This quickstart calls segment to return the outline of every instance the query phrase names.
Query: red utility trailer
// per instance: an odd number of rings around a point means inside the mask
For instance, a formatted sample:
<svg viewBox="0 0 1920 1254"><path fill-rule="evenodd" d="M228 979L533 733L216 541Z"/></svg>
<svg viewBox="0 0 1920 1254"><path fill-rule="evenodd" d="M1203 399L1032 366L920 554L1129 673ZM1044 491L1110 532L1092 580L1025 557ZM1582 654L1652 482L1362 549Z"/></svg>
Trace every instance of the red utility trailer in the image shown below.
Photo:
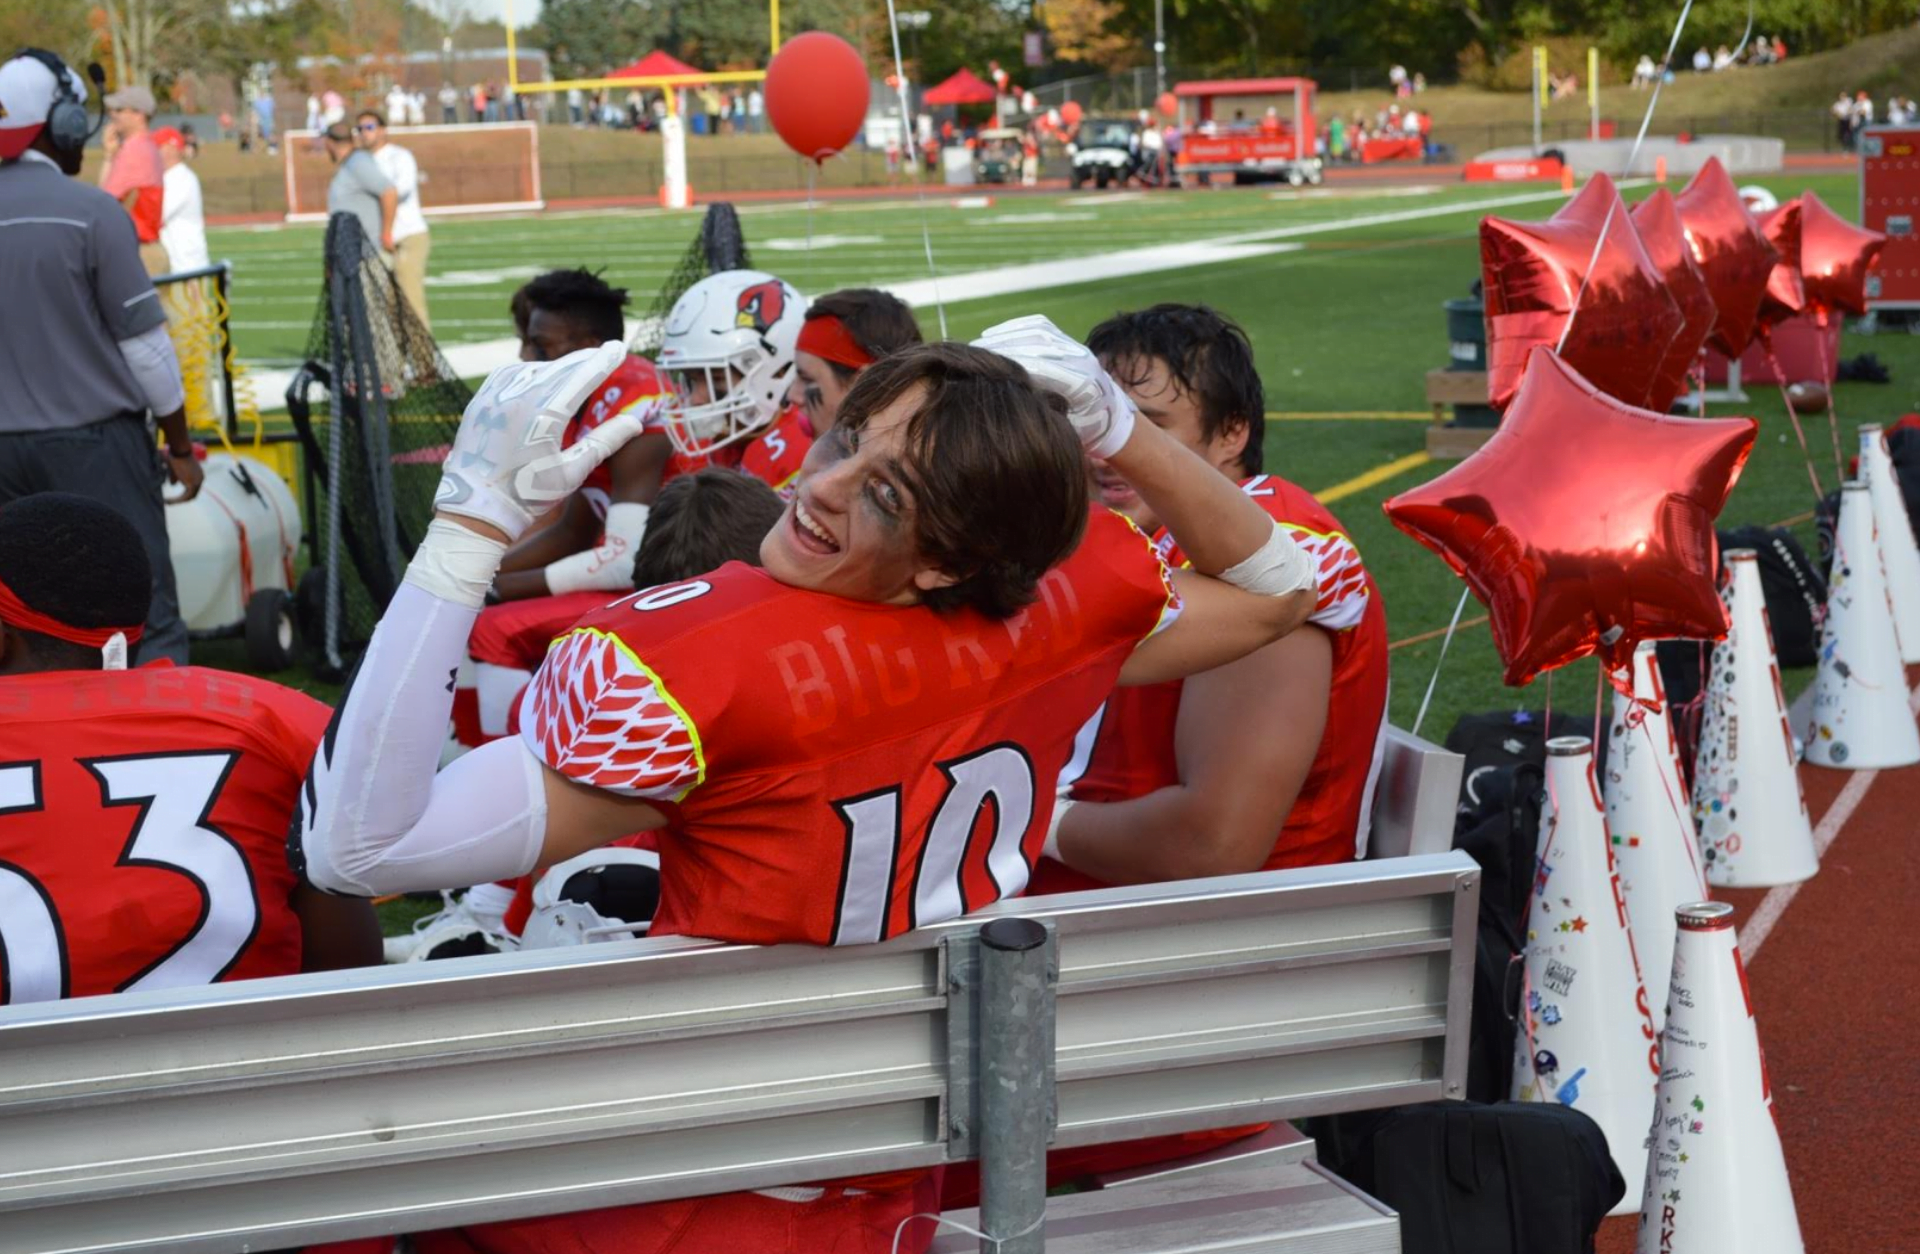
<svg viewBox="0 0 1920 1254"><path fill-rule="evenodd" d="M1322 182L1322 163L1316 152L1316 129L1313 108L1316 82L1302 77L1200 81L1177 84L1173 93L1179 102L1182 147L1177 164L1181 174L1205 183L1214 175L1231 175L1236 183L1283 179L1295 187Z"/></svg>
<svg viewBox="0 0 1920 1254"><path fill-rule="evenodd" d="M1858 140L1861 163L1861 225L1886 234L1888 241L1867 281L1868 310L1920 310L1920 232L1916 232L1916 219L1920 219L1920 127L1871 126L1864 130Z"/></svg>

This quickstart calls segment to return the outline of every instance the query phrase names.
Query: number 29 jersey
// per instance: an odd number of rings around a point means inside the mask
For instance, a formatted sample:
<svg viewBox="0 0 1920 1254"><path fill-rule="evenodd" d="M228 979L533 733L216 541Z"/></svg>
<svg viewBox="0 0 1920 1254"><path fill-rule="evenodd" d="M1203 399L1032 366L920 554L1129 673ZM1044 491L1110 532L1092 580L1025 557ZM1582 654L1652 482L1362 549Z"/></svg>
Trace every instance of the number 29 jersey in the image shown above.
<svg viewBox="0 0 1920 1254"><path fill-rule="evenodd" d="M295 796L331 711L305 695L266 681L209 669L158 665L128 671L54 672L0 678L0 1004L199 984L299 972L302 954L300 925L288 902L295 883L284 852Z"/></svg>
<svg viewBox="0 0 1920 1254"><path fill-rule="evenodd" d="M1050 819L1056 779L1078 729L1106 696L1132 648L1171 622L1180 609L1166 566L1145 536L1116 514L1096 509L1080 548L1041 582L1038 601L1012 620L852 601L782 585L760 570L734 562L700 580L648 590L589 615L556 643L530 689L521 735L541 762L579 782L647 800L670 819L659 838L664 888L653 931L748 943L865 944L959 915L1023 891Z"/></svg>

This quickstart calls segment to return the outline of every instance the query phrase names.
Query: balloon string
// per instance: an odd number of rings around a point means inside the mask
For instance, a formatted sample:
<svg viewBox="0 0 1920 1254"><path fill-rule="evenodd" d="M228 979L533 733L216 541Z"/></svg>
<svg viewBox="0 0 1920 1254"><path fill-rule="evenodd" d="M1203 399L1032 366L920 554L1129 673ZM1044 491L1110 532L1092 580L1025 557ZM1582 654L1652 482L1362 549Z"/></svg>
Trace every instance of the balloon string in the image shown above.
<svg viewBox="0 0 1920 1254"><path fill-rule="evenodd" d="M1801 422L1785 382L1783 369L1775 355L1770 332L1764 329L1760 332L1759 341L1765 351L1769 367L1774 375L1798 441L1813 489L1815 505L1824 496Z"/></svg>
<svg viewBox="0 0 1920 1254"><path fill-rule="evenodd" d="M1609 207L1555 349L1556 354L1562 353L1594 271L1597 266L1614 217L1622 202L1616 195ZM1653 118L1665 79L1663 74L1656 77L1649 101L1621 175L1623 179L1630 176ZM1672 35L1663 65L1670 66L1693 6L1693 0L1686 1Z"/></svg>
<svg viewBox="0 0 1920 1254"><path fill-rule="evenodd" d="M1657 770L1670 805L1683 833L1691 833L1694 829L1690 806L1684 807L1674 789L1674 782L1679 779L1679 761L1672 749L1670 732L1666 758L1673 764L1672 781L1666 770ZM1684 839L1682 843L1686 847L1694 878L1693 887L1704 893L1708 891L1704 876L1699 865L1697 843L1695 839ZM1638 725L1657 761L1662 757L1662 750L1643 717Z"/></svg>
<svg viewBox="0 0 1920 1254"><path fill-rule="evenodd" d="M931 241L930 224L926 200L924 173L921 169L914 140L913 116L910 108L895 1L887 0L887 6L897 91L900 100L903 141L902 152L913 172L922 230L924 252L933 289L941 340L948 339L948 326L944 303L940 290L940 278Z"/></svg>
<svg viewBox="0 0 1920 1254"><path fill-rule="evenodd" d="M1041 1228L1045 1222L1044 1213L1025 1229L1006 1237L998 1238L937 1213L923 1212L908 1216L897 1225L892 1244L892 1254L899 1254L900 1244L905 1227L916 1220L923 1219L934 1221L936 1233L940 1227L952 1228L988 1244L996 1251L1007 1244L1029 1235Z"/></svg>
<svg viewBox="0 0 1920 1254"><path fill-rule="evenodd" d="M1442 641L1435 666L1411 729L1411 734L1417 736L1429 709L1447 652L1455 635L1471 590L1463 587L1460 597Z"/></svg>
<svg viewBox="0 0 1920 1254"><path fill-rule="evenodd" d="M1695 361L1692 376L1697 383L1696 417L1706 418L1706 397L1707 349L1703 346Z"/></svg>
<svg viewBox="0 0 1920 1254"><path fill-rule="evenodd" d="M1819 363L1821 372L1820 378L1827 396L1827 410L1837 482L1844 483L1847 478L1844 468L1836 409L1833 396L1837 380L1828 349L1827 325L1828 313L1817 310Z"/></svg>

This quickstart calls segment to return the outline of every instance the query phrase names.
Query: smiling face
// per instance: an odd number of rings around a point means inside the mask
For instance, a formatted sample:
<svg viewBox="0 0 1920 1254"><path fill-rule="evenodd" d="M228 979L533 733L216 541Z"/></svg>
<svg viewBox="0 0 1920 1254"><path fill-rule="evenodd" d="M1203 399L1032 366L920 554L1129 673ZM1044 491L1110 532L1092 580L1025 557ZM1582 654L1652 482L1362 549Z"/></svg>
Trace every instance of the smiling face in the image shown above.
<svg viewBox="0 0 1920 1254"><path fill-rule="evenodd" d="M1207 436L1200 400L1194 394L1180 387L1163 361L1155 357L1113 363L1114 372L1141 415L1230 478L1241 478L1240 457L1251 430L1246 424L1226 425ZM1096 500L1124 515L1151 536L1159 527L1159 520L1125 478L1103 461L1089 459L1089 478Z"/></svg>
<svg viewBox="0 0 1920 1254"><path fill-rule="evenodd" d="M926 591L953 584L954 578L920 555L916 529L914 475L903 454L903 434L908 421L926 400L923 387L909 387L855 430L839 425L812 446L803 464L798 491L762 544L761 563L780 583L855 600L902 605L915 604Z"/></svg>

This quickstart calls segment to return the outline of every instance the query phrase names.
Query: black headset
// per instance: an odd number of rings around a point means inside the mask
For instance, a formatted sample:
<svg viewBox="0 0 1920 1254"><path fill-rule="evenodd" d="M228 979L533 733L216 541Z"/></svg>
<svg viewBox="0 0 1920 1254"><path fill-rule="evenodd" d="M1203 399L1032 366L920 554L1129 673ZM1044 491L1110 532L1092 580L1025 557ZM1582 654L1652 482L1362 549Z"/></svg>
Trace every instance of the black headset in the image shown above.
<svg viewBox="0 0 1920 1254"><path fill-rule="evenodd" d="M104 95L101 102L98 119L89 125L84 98L76 95L71 84L69 67L56 55L41 49L28 47L20 50L15 57L32 59L40 63L53 75L56 84L54 101L46 119L46 133L52 146L63 153L79 151L98 131L105 122ZM104 72L96 62L88 65L88 74L98 90L104 88Z"/></svg>

